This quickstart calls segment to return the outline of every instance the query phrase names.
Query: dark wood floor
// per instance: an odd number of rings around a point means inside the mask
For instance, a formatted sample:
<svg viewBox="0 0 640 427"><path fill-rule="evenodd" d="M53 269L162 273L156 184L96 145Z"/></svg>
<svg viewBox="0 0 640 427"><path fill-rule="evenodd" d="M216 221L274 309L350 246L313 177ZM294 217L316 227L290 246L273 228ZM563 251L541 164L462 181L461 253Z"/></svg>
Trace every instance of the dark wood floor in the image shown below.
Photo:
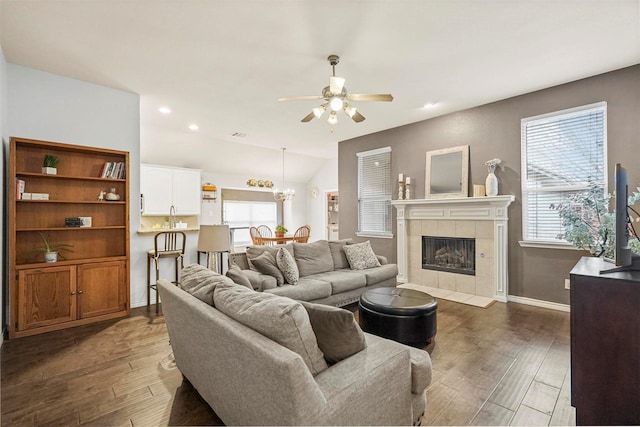
<svg viewBox="0 0 640 427"><path fill-rule="evenodd" d="M162 316L155 316L153 309L133 309L129 318L4 342L1 353L1 425L65 425L153 426L174 425L216 425L222 422L176 369L171 358L171 350ZM494 304L488 310L440 300L438 312L438 333L435 344L428 348L433 358L434 378L428 392L428 407L422 424L449 425L575 425L574 412L569 403L569 315L565 313L516 304Z"/></svg>

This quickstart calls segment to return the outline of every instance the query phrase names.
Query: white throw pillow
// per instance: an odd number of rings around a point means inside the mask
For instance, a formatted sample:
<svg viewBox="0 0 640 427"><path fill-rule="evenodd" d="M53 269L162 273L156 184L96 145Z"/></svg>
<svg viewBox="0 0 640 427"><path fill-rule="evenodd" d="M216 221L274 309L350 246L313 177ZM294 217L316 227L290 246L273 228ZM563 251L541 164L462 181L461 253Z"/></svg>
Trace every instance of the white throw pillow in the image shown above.
<svg viewBox="0 0 640 427"><path fill-rule="evenodd" d="M280 248L276 255L276 259L277 265L284 277L286 283L294 285L298 283L300 277L298 268L295 260L293 256L289 251L284 248Z"/></svg>
<svg viewBox="0 0 640 427"><path fill-rule="evenodd" d="M350 266L352 270L359 270L381 266L381 265L372 249L369 240L364 242L350 245L345 245L343 248Z"/></svg>

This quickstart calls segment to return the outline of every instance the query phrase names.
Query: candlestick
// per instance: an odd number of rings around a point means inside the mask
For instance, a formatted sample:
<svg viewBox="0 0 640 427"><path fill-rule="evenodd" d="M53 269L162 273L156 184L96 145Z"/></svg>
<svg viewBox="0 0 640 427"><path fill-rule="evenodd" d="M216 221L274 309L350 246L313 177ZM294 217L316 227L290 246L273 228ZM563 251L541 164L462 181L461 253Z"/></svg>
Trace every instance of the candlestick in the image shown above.
<svg viewBox="0 0 640 427"><path fill-rule="evenodd" d="M398 177L398 181L401 182L405 181L404 180L404 177L402 173L400 173Z"/></svg>
<svg viewBox="0 0 640 427"><path fill-rule="evenodd" d="M410 178L408 175L405 180L405 184L410 185L411 183Z"/></svg>

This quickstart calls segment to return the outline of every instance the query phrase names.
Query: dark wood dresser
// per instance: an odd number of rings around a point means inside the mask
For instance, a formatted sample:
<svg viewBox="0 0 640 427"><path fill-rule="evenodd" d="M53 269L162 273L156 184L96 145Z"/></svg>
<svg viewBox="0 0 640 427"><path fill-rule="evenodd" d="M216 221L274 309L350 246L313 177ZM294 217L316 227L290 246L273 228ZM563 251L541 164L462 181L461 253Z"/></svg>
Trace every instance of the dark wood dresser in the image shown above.
<svg viewBox="0 0 640 427"><path fill-rule="evenodd" d="M583 257L571 271L570 301L571 341L571 403L576 409L576 425L640 425L640 271L599 274L602 269L613 269L614 265L599 258Z"/></svg>

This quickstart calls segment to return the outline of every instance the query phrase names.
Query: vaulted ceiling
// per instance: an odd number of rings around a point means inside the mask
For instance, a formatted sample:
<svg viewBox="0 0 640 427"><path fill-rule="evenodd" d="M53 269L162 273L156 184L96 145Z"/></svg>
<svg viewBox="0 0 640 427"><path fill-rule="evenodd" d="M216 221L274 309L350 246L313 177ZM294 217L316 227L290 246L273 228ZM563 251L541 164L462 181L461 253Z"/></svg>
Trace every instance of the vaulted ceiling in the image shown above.
<svg viewBox="0 0 640 427"><path fill-rule="evenodd" d="M139 94L141 98L141 157L144 162L195 167L218 173L235 173L252 169L254 175L280 177L281 147L287 147L287 178L305 183L327 159L337 156L337 142L640 63L640 0L391 0L381 1L327 0L319 2L284 0L104 0L78 1L46 0L1 0L1 45L8 62ZM357 124L341 113L334 127L323 118L304 123L299 122L319 101L277 102L281 96L320 95L332 72L326 56L337 53L341 59L335 74L345 78L350 93L392 93L394 102L353 102L367 119ZM166 105L173 111L166 116L157 109ZM187 129L192 122L199 126L198 132ZM436 103L432 108L423 108L424 103Z"/></svg>

